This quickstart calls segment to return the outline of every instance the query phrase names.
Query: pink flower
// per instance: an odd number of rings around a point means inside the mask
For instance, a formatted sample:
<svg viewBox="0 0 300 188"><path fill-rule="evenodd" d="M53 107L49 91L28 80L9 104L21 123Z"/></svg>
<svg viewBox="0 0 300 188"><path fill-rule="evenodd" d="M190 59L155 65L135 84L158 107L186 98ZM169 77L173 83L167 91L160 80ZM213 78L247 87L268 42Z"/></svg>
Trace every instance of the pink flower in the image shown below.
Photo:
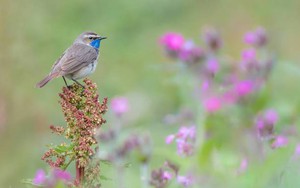
<svg viewBox="0 0 300 188"><path fill-rule="evenodd" d="M253 48L248 48L250 49L245 49L242 53L242 60L246 62L252 62L256 60L256 50Z"/></svg>
<svg viewBox="0 0 300 188"><path fill-rule="evenodd" d="M191 143L185 140L179 139L176 140L177 144L177 149L178 155L183 156L188 156L192 155L194 151L194 147L193 143Z"/></svg>
<svg viewBox="0 0 300 188"><path fill-rule="evenodd" d="M178 176L177 178L177 182L185 187L187 187L191 185L192 185L192 181L193 183L192 178L191 176Z"/></svg>
<svg viewBox="0 0 300 188"><path fill-rule="evenodd" d="M69 172L61 170L62 169L57 168L55 169L54 169L52 173L53 173L54 178L58 180L70 181L72 178L71 174Z"/></svg>
<svg viewBox="0 0 300 188"><path fill-rule="evenodd" d="M41 169L40 169L38 170L37 170L36 174L33 180L33 183L37 185L41 185L45 183L47 179L45 171Z"/></svg>
<svg viewBox="0 0 300 188"><path fill-rule="evenodd" d="M267 109L269 110L265 111L264 116L265 122L268 124L276 124L278 120L278 115L276 111L272 109Z"/></svg>
<svg viewBox="0 0 300 188"><path fill-rule="evenodd" d="M191 139L195 139L196 133L196 128L195 126L185 127L187 126L184 126L180 127L180 128L177 134L177 138L183 139L185 140L189 138Z"/></svg>
<svg viewBox="0 0 300 188"><path fill-rule="evenodd" d="M208 90L210 86L210 82L208 80L204 80L202 84L202 91L204 92Z"/></svg>
<svg viewBox="0 0 300 188"><path fill-rule="evenodd" d="M170 172L166 171L165 170L162 174L162 179L164 180L168 180L172 179L172 174Z"/></svg>
<svg viewBox="0 0 300 188"><path fill-rule="evenodd" d="M165 141L168 145L169 144L176 138L177 150L178 155L183 156L189 156L193 154L194 152L194 145L196 138L196 126L182 126L174 136L173 134L168 136L167 136Z"/></svg>
<svg viewBox="0 0 300 188"><path fill-rule="evenodd" d="M239 82L235 84L235 88L234 89L236 93L239 97L243 97L249 94L253 91L254 87L254 85L253 81L249 80L245 80L243 81L239 81Z"/></svg>
<svg viewBox="0 0 300 188"><path fill-rule="evenodd" d="M112 111L118 116L121 116L128 111L129 107L127 98L123 97L116 97L111 100L111 107Z"/></svg>
<svg viewBox="0 0 300 188"><path fill-rule="evenodd" d="M256 43L257 41L257 35L253 32L247 32L244 36L244 42L251 45Z"/></svg>
<svg viewBox="0 0 300 188"><path fill-rule="evenodd" d="M184 39L182 35L178 33L170 32L168 33L167 33L161 37L160 42L161 44L165 46L167 50L173 51L177 51L181 49L184 44Z"/></svg>
<svg viewBox="0 0 300 188"><path fill-rule="evenodd" d="M179 55L180 60L186 62L194 63L200 60L200 58L204 55L204 51L199 47L196 46L192 40L187 40L189 41L186 41L180 50Z"/></svg>
<svg viewBox="0 0 300 188"><path fill-rule="evenodd" d="M170 144L172 141L173 143L173 141L175 137L175 135L171 134L172 135L168 135L165 140L166 144Z"/></svg>
<svg viewBox="0 0 300 188"><path fill-rule="evenodd" d="M206 63L206 69L207 73L215 75L213 74L216 74L219 70L219 63L217 59L215 58L210 58Z"/></svg>
<svg viewBox="0 0 300 188"><path fill-rule="evenodd" d="M204 100L204 107L207 112L212 113L217 111L221 109L222 103L221 105L221 100L219 98L215 97L210 97Z"/></svg>
<svg viewBox="0 0 300 188"><path fill-rule="evenodd" d="M265 29L261 27L258 27L256 30L252 31L246 33L244 37L244 42L250 45L258 46L259 47L264 46L267 42L267 35Z"/></svg>
<svg viewBox="0 0 300 188"><path fill-rule="evenodd" d="M241 161L238 171L238 173L242 173L246 171L248 167L248 162L247 158L245 158Z"/></svg>
<svg viewBox="0 0 300 188"><path fill-rule="evenodd" d="M263 138L269 139L273 137L274 130L274 126L277 122L278 120L278 116L276 111L272 109L266 109L263 114L259 115L256 119L256 128L259 136Z"/></svg>
<svg viewBox="0 0 300 188"><path fill-rule="evenodd" d="M273 149L283 147L287 145L288 143L288 138L284 136L280 135L278 136L277 136L271 145L271 146Z"/></svg>
<svg viewBox="0 0 300 188"><path fill-rule="evenodd" d="M222 101L225 103L232 104L234 104L238 99L236 92L233 90L228 90L230 91L225 92L222 97Z"/></svg>

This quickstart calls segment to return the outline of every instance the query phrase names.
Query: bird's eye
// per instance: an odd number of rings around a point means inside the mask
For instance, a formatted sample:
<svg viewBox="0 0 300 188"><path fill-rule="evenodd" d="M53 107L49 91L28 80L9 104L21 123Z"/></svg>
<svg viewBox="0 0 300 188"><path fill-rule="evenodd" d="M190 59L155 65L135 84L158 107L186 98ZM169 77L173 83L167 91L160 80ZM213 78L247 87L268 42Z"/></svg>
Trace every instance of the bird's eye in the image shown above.
<svg viewBox="0 0 300 188"><path fill-rule="evenodd" d="M90 40L94 39L92 38L94 37L89 37Z"/></svg>

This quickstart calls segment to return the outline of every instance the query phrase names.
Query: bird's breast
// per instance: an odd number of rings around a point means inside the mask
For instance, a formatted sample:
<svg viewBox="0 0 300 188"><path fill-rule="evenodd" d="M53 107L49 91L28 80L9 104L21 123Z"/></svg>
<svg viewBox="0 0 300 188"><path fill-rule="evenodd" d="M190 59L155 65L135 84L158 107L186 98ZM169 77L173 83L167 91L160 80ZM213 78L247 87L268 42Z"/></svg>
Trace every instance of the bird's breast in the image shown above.
<svg viewBox="0 0 300 188"><path fill-rule="evenodd" d="M71 77L71 78L76 80L84 78L88 76L94 72L96 68L98 62L97 59L95 61L82 68L76 72L69 76Z"/></svg>

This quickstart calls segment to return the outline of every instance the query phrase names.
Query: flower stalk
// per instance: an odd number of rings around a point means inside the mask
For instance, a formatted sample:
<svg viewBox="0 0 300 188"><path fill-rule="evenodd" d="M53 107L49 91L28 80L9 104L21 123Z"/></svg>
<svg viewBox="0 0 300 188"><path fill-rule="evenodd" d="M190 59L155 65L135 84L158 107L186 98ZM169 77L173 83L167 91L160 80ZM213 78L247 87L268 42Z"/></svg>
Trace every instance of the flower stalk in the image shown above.
<svg viewBox="0 0 300 188"><path fill-rule="evenodd" d="M85 181L85 171L90 169L93 157L96 152L97 141L95 137L96 131L106 122L102 117L107 109L107 98L103 99L102 103L100 103L96 85L90 79L85 79L84 82L85 89L76 84L74 84L68 87L63 87L63 91L59 94L60 98L59 104L60 102L67 126L65 127L51 125L50 128L52 132L63 136L71 142L69 144L65 143L50 146L48 151L43 155L42 159L48 163L51 167L65 169L74 161L76 166L76 174L75 185L82 185ZM100 167L96 169L100 171Z"/></svg>

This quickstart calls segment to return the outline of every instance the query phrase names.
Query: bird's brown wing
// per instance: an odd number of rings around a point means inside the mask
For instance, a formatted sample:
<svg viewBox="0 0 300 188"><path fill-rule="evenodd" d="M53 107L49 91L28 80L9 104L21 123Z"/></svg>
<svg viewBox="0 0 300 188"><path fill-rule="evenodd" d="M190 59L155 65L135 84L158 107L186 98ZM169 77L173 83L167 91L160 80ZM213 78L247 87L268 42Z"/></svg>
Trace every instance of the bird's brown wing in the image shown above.
<svg viewBox="0 0 300 188"><path fill-rule="evenodd" d="M60 60L64 57L65 53L66 55L67 49L56 61L52 67L52 69L50 74L59 72L60 70Z"/></svg>
<svg viewBox="0 0 300 188"><path fill-rule="evenodd" d="M62 76L73 73L79 70L83 67L84 67L93 62L97 59L98 54L96 50L94 48L84 44L73 44L66 52L62 57L59 62L60 65L61 75Z"/></svg>

